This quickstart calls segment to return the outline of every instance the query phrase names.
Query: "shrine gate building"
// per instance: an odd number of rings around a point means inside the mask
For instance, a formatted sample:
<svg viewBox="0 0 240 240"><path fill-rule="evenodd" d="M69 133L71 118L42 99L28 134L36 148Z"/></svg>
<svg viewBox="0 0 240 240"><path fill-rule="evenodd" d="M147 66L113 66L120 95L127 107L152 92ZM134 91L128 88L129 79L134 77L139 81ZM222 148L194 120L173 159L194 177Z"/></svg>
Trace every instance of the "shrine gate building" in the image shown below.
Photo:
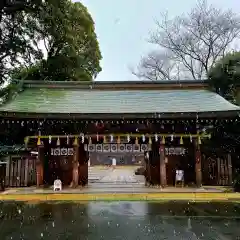
<svg viewBox="0 0 240 240"><path fill-rule="evenodd" d="M30 81L14 82L16 92L12 92L9 98L4 101L0 108L0 121L1 149L8 149L2 157L6 163L6 184L10 186L51 185L57 177L61 179L64 185L70 185L74 187L88 184L88 168L89 152L131 152L136 153L143 152L145 155L147 180L154 184L165 186L174 184L174 175L176 168L184 169L186 184L194 184L199 187L203 184L222 185L229 185L232 181L232 170L231 155L227 154L226 158L222 160L218 158L212 160L210 165L201 153L201 147L211 138L211 134L206 130L206 126L213 126L218 121L238 121L238 116L240 109L209 89L207 83L203 81L192 81L132 82L84 82Z"/></svg>

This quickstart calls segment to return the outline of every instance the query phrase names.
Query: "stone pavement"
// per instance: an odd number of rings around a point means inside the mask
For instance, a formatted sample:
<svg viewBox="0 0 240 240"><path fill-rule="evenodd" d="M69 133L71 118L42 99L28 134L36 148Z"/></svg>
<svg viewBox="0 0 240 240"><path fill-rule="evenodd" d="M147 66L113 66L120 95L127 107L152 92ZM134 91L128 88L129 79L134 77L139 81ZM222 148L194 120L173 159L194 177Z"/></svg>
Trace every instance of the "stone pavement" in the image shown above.
<svg viewBox="0 0 240 240"><path fill-rule="evenodd" d="M144 176L136 176L134 172L137 167L133 166L134 167L122 167L118 168L117 166L114 170L112 167L101 167L103 168L95 167L89 167L89 183L114 184L118 183L121 184L144 184L145 182Z"/></svg>
<svg viewBox="0 0 240 240"><path fill-rule="evenodd" d="M89 183L96 182L98 181L111 171L112 170L108 167L101 166L103 167L89 167L88 170L88 177Z"/></svg>

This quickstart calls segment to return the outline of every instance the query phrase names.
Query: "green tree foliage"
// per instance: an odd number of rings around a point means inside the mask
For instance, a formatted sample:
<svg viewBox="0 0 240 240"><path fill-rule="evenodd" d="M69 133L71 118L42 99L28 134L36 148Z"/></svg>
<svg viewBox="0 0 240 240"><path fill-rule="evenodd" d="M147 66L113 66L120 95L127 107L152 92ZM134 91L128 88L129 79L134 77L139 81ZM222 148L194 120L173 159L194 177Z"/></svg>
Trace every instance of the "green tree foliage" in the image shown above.
<svg viewBox="0 0 240 240"><path fill-rule="evenodd" d="M215 89L215 91L228 100L234 103L237 103L237 95L236 88L240 83L240 52L234 52L228 54L224 57L219 60L210 70L208 76L209 83L211 87Z"/></svg>
<svg viewBox="0 0 240 240"><path fill-rule="evenodd" d="M209 84L211 88L223 97L228 100L235 104L239 104L238 99L238 94L237 87L240 83L240 52L233 52L227 54L213 65L208 74L208 78ZM240 125L239 121L235 121L231 120L231 121L216 123L215 122L214 127L212 130L212 138L203 146L207 152L212 152L214 151L218 153L222 151L224 153L230 152L232 156L232 160L236 163L235 169L240 167L239 157L240 151L239 147L240 141Z"/></svg>
<svg viewBox="0 0 240 240"><path fill-rule="evenodd" d="M41 2L40 0L20 1L0 1L0 84L6 81L12 68L16 66L21 59L21 63L28 61L29 57L36 59L41 59L40 52L34 49L28 36L27 26L28 26L26 18L27 15L31 14L38 9L39 5Z"/></svg>
<svg viewBox="0 0 240 240"><path fill-rule="evenodd" d="M14 77L20 79L43 80L68 81L66 80L81 81L81 80L88 81L93 80L101 70L100 64L101 56L97 39L95 32L94 24L93 20L85 7L80 2L74 3L68 0L48 0L41 4L39 10L29 14L27 20L29 24L29 28L28 33L31 37L32 43L35 47L35 49L40 49L39 44L44 45L46 57L35 63L23 68L15 69L14 73Z"/></svg>

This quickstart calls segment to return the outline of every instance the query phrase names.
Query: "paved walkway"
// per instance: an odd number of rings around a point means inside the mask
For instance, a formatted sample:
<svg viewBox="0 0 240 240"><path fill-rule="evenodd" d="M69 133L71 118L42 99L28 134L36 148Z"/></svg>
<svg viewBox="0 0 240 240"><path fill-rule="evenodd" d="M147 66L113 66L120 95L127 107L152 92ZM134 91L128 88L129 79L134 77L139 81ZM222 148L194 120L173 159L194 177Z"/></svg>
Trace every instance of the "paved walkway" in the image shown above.
<svg viewBox="0 0 240 240"><path fill-rule="evenodd" d="M113 183L130 184L128 183L134 184L132 183L140 184L140 183L144 184L144 176L136 176L134 172L134 169L127 169L129 168L124 169L120 168L120 169L117 168L106 172L104 176L97 182L102 183Z"/></svg>
<svg viewBox="0 0 240 240"><path fill-rule="evenodd" d="M108 167L89 167L88 170L88 179L90 183L99 181L99 180L105 176L111 171L113 170Z"/></svg>
<svg viewBox="0 0 240 240"><path fill-rule="evenodd" d="M34 187L26 188L15 188L9 189L0 194L0 200L19 200L26 201L35 200L39 201L56 200L71 200L75 201L84 200L159 200L194 200L192 201L221 200L236 199L240 200L240 194L223 192L226 189L219 187L187 188L176 187L168 187L163 189L159 187L149 188L145 186L144 177L135 175L134 171L137 167L129 168L125 168L123 167L114 169L107 167L89 167L89 183L87 187L81 188L81 187L74 189L66 188L59 192L54 192L52 188L44 189Z"/></svg>
<svg viewBox="0 0 240 240"><path fill-rule="evenodd" d="M89 167L89 183L100 184L111 184L126 184L124 185L140 184L144 185L145 184L145 180L144 176L139 176L135 175L135 169L138 167L133 166L131 167L117 167L114 169L111 167L101 167L103 168L95 167Z"/></svg>

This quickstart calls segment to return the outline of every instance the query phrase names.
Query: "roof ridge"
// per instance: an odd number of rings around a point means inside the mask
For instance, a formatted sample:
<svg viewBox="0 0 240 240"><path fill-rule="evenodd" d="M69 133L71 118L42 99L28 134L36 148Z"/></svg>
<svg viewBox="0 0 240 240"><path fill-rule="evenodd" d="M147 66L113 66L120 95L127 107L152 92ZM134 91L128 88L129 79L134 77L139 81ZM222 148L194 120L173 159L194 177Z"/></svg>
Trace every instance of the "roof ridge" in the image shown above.
<svg viewBox="0 0 240 240"><path fill-rule="evenodd" d="M96 81L92 82L86 81L61 81L27 80L22 80L24 87L31 88L65 88L70 89L68 88L81 89L112 89L110 90L119 89L162 89L169 88L173 89L194 88L204 88L208 86L207 80L197 80L199 81L193 80L171 81ZM17 79L13 81L18 81Z"/></svg>
<svg viewBox="0 0 240 240"><path fill-rule="evenodd" d="M116 85L117 84L151 84L155 85L170 84L187 84L191 83L192 84L206 83L209 81L206 79L202 80L165 80L157 81L143 80L139 80L119 81L59 81L39 80L13 80L16 81L23 81L24 83L31 84L40 84L38 83L45 84L57 84L62 85L66 84L73 85L102 85L106 84L107 85L112 84Z"/></svg>

